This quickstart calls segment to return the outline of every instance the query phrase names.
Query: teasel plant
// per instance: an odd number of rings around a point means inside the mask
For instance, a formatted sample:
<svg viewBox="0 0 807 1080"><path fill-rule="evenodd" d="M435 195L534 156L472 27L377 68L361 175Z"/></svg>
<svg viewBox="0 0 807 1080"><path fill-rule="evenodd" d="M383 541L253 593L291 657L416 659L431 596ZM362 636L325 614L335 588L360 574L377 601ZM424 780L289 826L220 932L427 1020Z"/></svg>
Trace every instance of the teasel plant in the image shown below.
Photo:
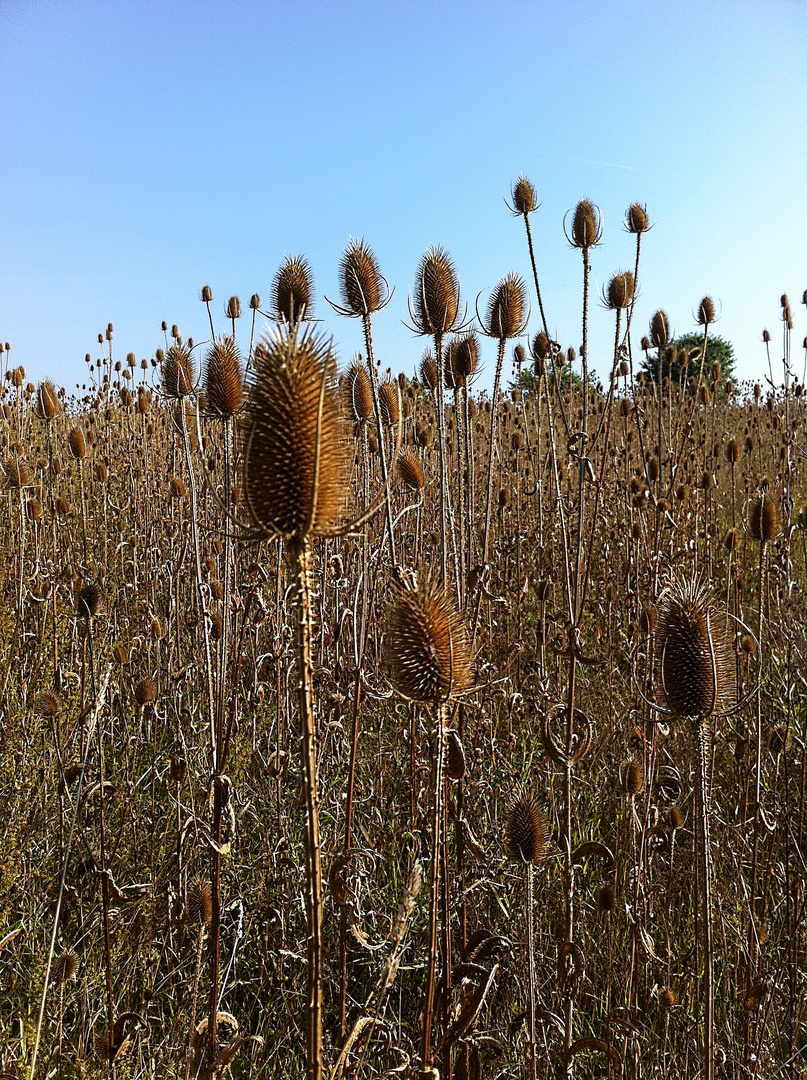
<svg viewBox="0 0 807 1080"><path fill-rule="evenodd" d="M545 862L548 852L547 835L548 831L543 809L534 795L527 790L515 792L508 810L506 829L506 846L509 857L523 865L525 876L525 899L524 920L527 940L528 994L529 1075L532 1080L537 1079L537 1065L535 991L534 919L534 867Z"/></svg>
<svg viewBox="0 0 807 1080"><path fill-rule="evenodd" d="M751 633L738 619L719 607L708 584L701 578L671 575L658 599L658 619L655 637L655 684L658 700L652 700L645 696L634 673L635 686L646 705L662 717L687 724L697 756L695 831L695 861L700 892L697 908L699 914L702 974L702 1018L701 1059L705 1080L714 1080L716 1064L714 939L713 932L713 863L710 834L712 749L717 721L740 711L756 692L756 685L738 701L734 647L735 628Z"/></svg>
<svg viewBox="0 0 807 1080"><path fill-rule="evenodd" d="M387 616L385 635L386 654L393 689L407 700L427 706L433 717L433 745L429 918L429 940L420 1050L421 1075L434 1076L434 1048L432 1038L435 998L441 867L444 818L444 778L448 711L450 703L471 685L472 650L466 629L451 594L442 581L427 578L415 582L400 574L395 587L396 594ZM452 957L448 950L443 957L445 990ZM444 918L450 917L446 907Z"/></svg>
<svg viewBox="0 0 807 1080"><path fill-rule="evenodd" d="M346 418L336 380L336 366L329 341L308 329L280 324L255 350L255 373L245 411L241 445L243 494L250 525L239 532L244 539L282 540L290 579L294 622L303 796L305 808L305 845L307 945L306 1070L307 1080L320 1080L323 1074L323 897L317 781L317 738L313 676L313 543L316 538L334 538L355 532L378 511L385 497L385 488L361 514L346 524L338 524L348 459ZM400 441L400 419L395 451Z"/></svg>

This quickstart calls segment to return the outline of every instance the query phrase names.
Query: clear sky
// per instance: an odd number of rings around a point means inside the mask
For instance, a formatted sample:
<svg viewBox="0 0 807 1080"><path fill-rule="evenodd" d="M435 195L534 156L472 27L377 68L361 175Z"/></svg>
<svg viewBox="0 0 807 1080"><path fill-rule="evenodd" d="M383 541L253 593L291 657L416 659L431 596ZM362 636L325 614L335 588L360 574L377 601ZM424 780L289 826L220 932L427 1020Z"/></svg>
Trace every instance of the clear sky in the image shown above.
<svg viewBox="0 0 807 1080"><path fill-rule="evenodd" d="M520 172L532 178L543 205L532 219L548 321L562 344L580 346L581 259L562 236L563 215L585 196L604 212L604 240L593 256L594 281L602 287L615 269L632 266L633 241L621 224L631 201L647 203L656 225L646 239L636 338L656 308L665 308L676 333L693 330L693 313L703 293L711 293L723 314L715 329L734 343L740 378L761 377L766 367L760 336L766 326L780 349L779 296L788 291L795 318L796 371L801 378L807 309L799 303L807 284L807 5L801 0L610 0L329 0L0 0L0 335L33 380L47 375L69 388L85 378L84 354L98 355L97 334L112 321L116 356L150 357L162 342L161 319L200 341L208 334L200 287L210 284L221 331L227 295L269 297L273 275L285 254L305 254L314 269L318 314L345 364L361 346L359 325L331 314L322 294L338 299L338 260L350 236L366 238L396 294L375 323L377 354L386 366L412 373L425 345L404 326L407 297L420 256L431 244L443 244L455 260L471 310L509 270L530 271L523 227L502 202ZM608 367L613 316L595 307L591 361L602 376ZM496 350L492 341L483 352L488 383Z"/></svg>

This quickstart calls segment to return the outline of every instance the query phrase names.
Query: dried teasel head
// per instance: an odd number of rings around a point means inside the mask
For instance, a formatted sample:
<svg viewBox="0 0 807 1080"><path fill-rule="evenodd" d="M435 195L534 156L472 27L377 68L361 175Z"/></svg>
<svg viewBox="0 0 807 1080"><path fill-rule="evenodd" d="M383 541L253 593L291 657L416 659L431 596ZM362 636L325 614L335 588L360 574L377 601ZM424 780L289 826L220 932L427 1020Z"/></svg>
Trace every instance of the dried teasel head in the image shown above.
<svg viewBox="0 0 807 1080"><path fill-rule="evenodd" d="M100 610L103 600L103 591L101 585L97 582L89 582L80 589L77 599L77 610L79 615L83 618L88 618L95 617Z"/></svg>
<svg viewBox="0 0 807 1080"><path fill-rule="evenodd" d="M460 284L457 271L448 253L442 247L438 246L429 249L423 256L418 266L411 304L411 314L417 331L422 334L442 334L454 330L461 321L460 306Z"/></svg>
<svg viewBox="0 0 807 1080"><path fill-rule="evenodd" d="M500 281L489 300L485 319L483 324L484 332L489 336L500 340L515 337L522 333L528 316L529 301L526 283L520 274L510 272Z"/></svg>
<svg viewBox="0 0 807 1080"><path fill-rule="evenodd" d="M396 595L388 614L386 626L386 650L393 688L405 698L437 706L471 685L471 650L466 628L449 595L435 580L424 579L413 589L402 583L396 586Z"/></svg>
<svg viewBox="0 0 807 1080"><path fill-rule="evenodd" d="M68 446L71 456L75 459L80 460L86 455L86 447L83 429L79 426L75 426L70 431L68 435Z"/></svg>
<svg viewBox="0 0 807 1080"><path fill-rule="evenodd" d="M623 785L626 794L632 797L642 792L644 785L644 772L642 764L639 760L634 759L629 762L624 774Z"/></svg>
<svg viewBox="0 0 807 1080"><path fill-rule="evenodd" d="M776 538L780 530L780 521L778 509L775 501L765 492L761 492L753 501L749 510L748 521L749 532L754 540L761 543L766 543Z"/></svg>
<svg viewBox="0 0 807 1080"><path fill-rule="evenodd" d="M547 828L542 808L534 796L527 792L520 792L511 801L508 810L506 829L506 846L509 856L515 860L530 864L536 864L544 861L547 854Z"/></svg>
<svg viewBox="0 0 807 1080"><path fill-rule="evenodd" d="M347 463L346 419L336 380L336 367L329 340L308 331L302 334L281 329L264 340L255 353L255 375L243 427L243 497L254 525L266 533L302 539L311 533L325 531L336 522L342 496L344 475Z"/></svg>
<svg viewBox="0 0 807 1080"><path fill-rule="evenodd" d="M627 307L632 302L634 295L634 283L633 274L629 271L617 271L610 279L606 293L606 304L609 309L618 311Z"/></svg>
<svg viewBox="0 0 807 1080"><path fill-rule="evenodd" d="M2 461L3 485L6 489L21 489L30 486L33 481L33 473L29 466L17 456L8 456Z"/></svg>
<svg viewBox="0 0 807 1080"><path fill-rule="evenodd" d="M382 423L387 426L393 426L397 424L400 416L399 393L397 382L386 381L378 388L379 400L379 406Z"/></svg>
<svg viewBox="0 0 807 1080"><path fill-rule="evenodd" d="M136 683L134 689L134 697L137 705L142 707L155 701L157 694L157 689L154 680L149 676L145 676Z"/></svg>
<svg viewBox="0 0 807 1080"><path fill-rule="evenodd" d="M351 240L342 256L339 269L339 278L343 312L348 315L355 317L371 314L383 307L387 299L387 289L374 253L363 239L358 241Z"/></svg>
<svg viewBox="0 0 807 1080"><path fill-rule="evenodd" d="M424 353L419 368L420 379L426 389L430 391L436 389L438 379L436 362L432 351L427 349Z"/></svg>
<svg viewBox="0 0 807 1080"><path fill-rule="evenodd" d="M651 318L650 327L650 341L654 347L663 348L668 344L670 337L668 317L663 310L657 310Z"/></svg>
<svg viewBox="0 0 807 1080"><path fill-rule="evenodd" d="M36 412L40 419L48 421L52 420L61 413L61 403L57 392L53 384L50 380L46 379L40 382L37 388L36 395Z"/></svg>
<svg viewBox="0 0 807 1080"><path fill-rule="evenodd" d="M734 704L736 687L735 662L727 616L718 609L708 586L697 579L682 579L674 577L659 598L656 643L658 680L663 692L666 707L677 717L703 720L728 709Z"/></svg>
<svg viewBox="0 0 807 1080"><path fill-rule="evenodd" d="M238 411L243 399L243 377L240 353L232 336L222 336L214 340L207 353L204 383L204 394L208 410L217 416L228 417Z"/></svg>
<svg viewBox="0 0 807 1080"><path fill-rule="evenodd" d="M647 207L641 204L635 202L630 205L626 214L625 221L625 226L628 232L635 234L641 234L649 230Z"/></svg>
<svg viewBox="0 0 807 1080"><path fill-rule="evenodd" d="M354 419L360 422L365 421L372 416L373 410L372 388L369 374L365 365L359 357L347 371L347 383L350 399L350 403Z"/></svg>
<svg viewBox="0 0 807 1080"><path fill-rule="evenodd" d="M201 928L209 925L212 917L212 891L208 882L200 878L196 878L189 886L186 899L186 913L189 923Z"/></svg>
<svg viewBox="0 0 807 1080"><path fill-rule="evenodd" d="M422 465L415 455L402 451L398 457L397 466L398 475L403 484L411 490L416 492L422 490L424 483L424 474Z"/></svg>
<svg viewBox="0 0 807 1080"><path fill-rule="evenodd" d="M74 979L78 968L78 959L75 953L70 950L66 950L55 960L53 968L53 985L60 985Z"/></svg>
<svg viewBox="0 0 807 1080"><path fill-rule="evenodd" d="M573 247L585 250L599 243L602 236L602 218L598 207L587 199L583 199L578 202L573 214L571 228L567 238Z"/></svg>
<svg viewBox="0 0 807 1080"><path fill-rule="evenodd" d="M193 392L195 378L194 361L191 353L185 344L179 341L167 349L162 366L162 380L163 390L168 398L181 398Z"/></svg>
<svg viewBox="0 0 807 1080"><path fill-rule="evenodd" d="M314 318L314 286L313 273L307 260L301 256L294 257L288 256L279 267L272 285L271 296L272 309L275 318L292 326L297 325L301 320Z"/></svg>
<svg viewBox="0 0 807 1080"><path fill-rule="evenodd" d="M521 215L525 217L536 210L539 206L536 189L527 177L521 174L511 190L512 207L516 215Z"/></svg>
<svg viewBox="0 0 807 1080"><path fill-rule="evenodd" d="M708 326L712 324L715 320L715 312L714 303L709 295L703 297L699 305L696 315L696 320L699 325Z"/></svg>

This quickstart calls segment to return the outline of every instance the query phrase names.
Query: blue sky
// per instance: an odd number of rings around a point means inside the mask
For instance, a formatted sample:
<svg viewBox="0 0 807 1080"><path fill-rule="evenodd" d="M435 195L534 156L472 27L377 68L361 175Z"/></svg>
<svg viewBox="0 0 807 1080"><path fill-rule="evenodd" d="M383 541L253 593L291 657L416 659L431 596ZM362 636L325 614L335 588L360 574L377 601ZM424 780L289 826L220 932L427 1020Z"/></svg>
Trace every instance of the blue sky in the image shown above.
<svg viewBox="0 0 807 1080"><path fill-rule="evenodd" d="M530 271L523 228L502 202L521 171L533 180L542 204L532 222L549 324L564 345L580 345L581 258L563 239L562 217L583 196L597 202L604 214L604 240L593 256L594 282L604 286L613 270L632 266L633 243L621 223L631 201L647 202L656 225L646 239L636 339L657 307L666 309L676 332L688 332L701 295L711 293L723 312L716 330L734 343L740 377L761 377L766 367L760 332L767 326L780 347L779 296L788 291L795 317L796 371L801 377L807 309L799 303L807 282L807 5L797 0L682 2L463 0L349 2L169 0L0 0L0 335L33 380L47 375L69 387L85 379L84 354L98 355L97 333L113 322L115 354L150 357L162 342L161 319L202 341L208 325L199 289L210 284L221 331L227 295L268 297L274 273L285 254L306 254L314 270L318 313L344 364L361 345L359 325L331 314L322 294L338 299L337 263L350 236L370 242L396 296L375 324L377 354L386 366L412 373L425 345L405 328L406 300L419 258L431 244L442 244L454 257L471 311L507 271ZM613 317L595 306L591 358L601 375L608 366ZM495 344L483 353L490 382Z"/></svg>

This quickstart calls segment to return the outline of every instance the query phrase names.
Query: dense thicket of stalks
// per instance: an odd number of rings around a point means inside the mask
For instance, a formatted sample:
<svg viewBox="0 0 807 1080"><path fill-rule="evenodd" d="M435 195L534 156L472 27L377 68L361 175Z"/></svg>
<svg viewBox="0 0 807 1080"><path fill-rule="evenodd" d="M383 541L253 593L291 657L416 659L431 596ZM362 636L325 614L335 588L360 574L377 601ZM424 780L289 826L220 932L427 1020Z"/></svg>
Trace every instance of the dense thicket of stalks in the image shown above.
<svg viewBox="0 0 807 1080"><path fill-rule="evenodd" d="M83 398L28 384L20 367L3 371L0 521L0 1075L14 1077L275 1076L446 1076L799 1077L807 1070L807 724L805 398L789 367L793 313L783 297L784 384L736 387L716 379L658 386L640 375L632 313L646 213L634 205L625 222L636 239L634 270L614 275L602 310L593 310L589 278L603 223L587 201L566 220L570 243L581 252L581 325L552 343L538 288L534 190L522 177L512 198L526 225L542 332L516 358L522 379L493 402L469 385L481 364L501 374L506 345L527 320L526 285L513 275L498 286L470 358L455 269L440 248L424 255L414 321L439 354L423 360L421 380L382 380L358 358L337 389L329 355L287 395L280 367L269 392L260 383L269 352L254 354L256 294L243 392L235 338L241 303L230 297L215 372L198 372L197 349L173 328L152 366L113 360L111 325ZM364 319L366 346L389 291L365 242L348 250L343 314ZM283 349L314 340L297 322L313 309L313 283L304 260L290 260L298 276L275 303ZM614 320L614 355L588 356L591 319ZM444 257L451 310L437 318L427 270ZM659 310L641 347L661 359L670 341ZM706 342L715 307L692 297ZM298 517L284 525L286 482Z"/></svg>

